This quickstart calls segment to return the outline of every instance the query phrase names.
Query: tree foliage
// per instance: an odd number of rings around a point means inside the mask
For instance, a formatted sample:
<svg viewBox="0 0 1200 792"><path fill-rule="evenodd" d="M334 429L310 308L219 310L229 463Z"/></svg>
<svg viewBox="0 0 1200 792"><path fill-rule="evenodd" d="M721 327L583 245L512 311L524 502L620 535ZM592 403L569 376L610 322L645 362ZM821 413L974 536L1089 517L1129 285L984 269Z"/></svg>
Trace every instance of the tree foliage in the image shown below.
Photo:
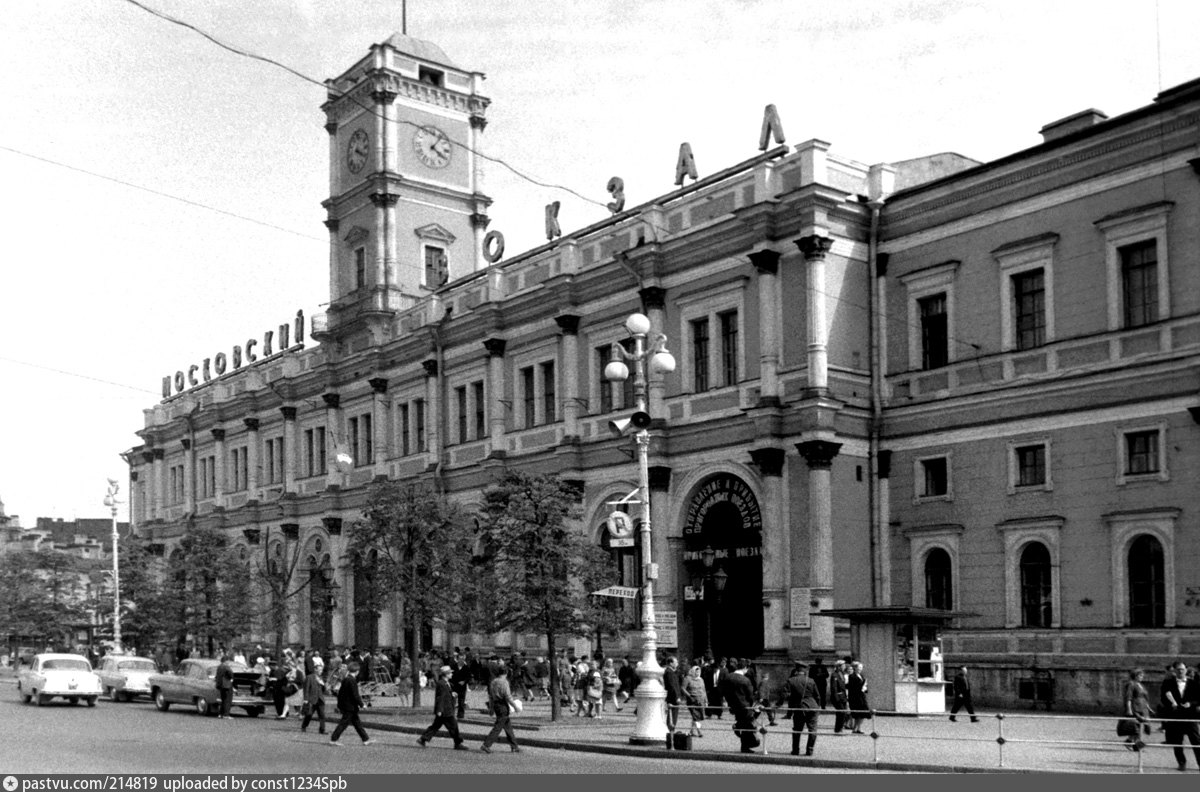
<svg viewBox="0 0 1200 792"><path fill-rule="evenodd" d="M217 528L192 524L167 563L164 607L174 614L174 622L181 640L189 636L211 656L218 643L228 644L249 631L253 607L249 578L223 533Z"/></svg>
<svg viewBox="0 0 1200 792"><path fill-rule="evenodd" d="M0 631L17 637L66 648L73 644L73 628L89 621L86 598L88 565L85 561L68 553L46 548L36 550L11 552L0 557Z"/></svg>
<svg viewBox="0 0 1200 792"><path fill-rule="evenodd" d="M553 475L534 475L513 471L484 493L481 527L489 549L489 576L494 587L490 599L495 627L546 635L550 658L556 655L556 640L559 636L587 634L595 629L598 606L589 592L616 579L616 571L610 555L587 539L575 520L579 490ZM551 662L551 689L557 689L557 663ZM559 717L559 699L551 696L553 720Z"/></svg>
<svg viewBox="0 0 1200 792"><path fill-rule="evenodd" d="M362 518L349 528L349 549L356 582L354 597L356 610L365 609L377 614L400 595L405 624L415 638L408 648L414 672L412 703L414 707L420 704L417 656L422 625L434 618L455 622L461 618L464 599L470 576L470 553L472 537L461 509L423 482L384 481L372 486Z"/></svg>

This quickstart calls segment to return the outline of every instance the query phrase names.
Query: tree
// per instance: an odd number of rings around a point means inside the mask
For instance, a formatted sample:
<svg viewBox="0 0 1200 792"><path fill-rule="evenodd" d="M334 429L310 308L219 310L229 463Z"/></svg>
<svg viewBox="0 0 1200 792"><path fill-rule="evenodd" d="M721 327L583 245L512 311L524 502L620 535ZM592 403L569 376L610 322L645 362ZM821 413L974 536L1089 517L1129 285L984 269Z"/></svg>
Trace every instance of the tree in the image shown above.
<svg viewBox="0 0 1200 792"><path fill-rule="evenodd" d="M4 593L0 601L0 625L8 634L68 648L72 642L72 628L85 620L86 567L78 557L48 547L36 550L13 552L0 557L0 585Z"/></svg>
<svg viewBox="0 0 1200 792"><path fill-rule="evenodd" d="M355 606L378 612L395 593L402 597L404 622L414 637L408 648L412 669L412 707L420 707L420 694L418 657L422 625L435 618L451 620L459 617L469 576L471 536L462 511L424 482L382 481L372 487L362 518L349 528L349 551L356 571Z"/></svg>
<svg viewBox="0 0 1200 792"><path fill-rule="evenodd" d="M145 654L153 644L172 641L172 633L177 626L174 612L170 608L171 599L165 585L167 566L166 560L150 551L150 542L135 537L125 536L119 540L119 553L122 641L128 646L136 646Z"/></svg>
<svg viewBox="0 0 1200 792"><path fill-rule="evenodd" d="M290 600L308 589L311 579L307 577L298 581L296 571L301 558L301 548L296 542L288 542L285 535L282 542L273 542L269 530L262 542L263 555L254 559L255 580L259 585L260 593L265 593L266 607L254 615L267 615L275 636L274 657L281 657L290 619Z"/></svg>
<svg viewBox="0 0 1200 792"><path fill-rule="evenodd" d="M181 637L191 635L196 642L204 644L208 654L212 655L218 643L228 643L248 630L253 606L249 583L243 567L232 550L223 532L213 527L191 525L168 562L165 606L174 612Z"/></svg>
<svg viewBox="0 0 1200 792"><path fill-rule="evenodd" d="M490 569L495 586L492 596L495 627L546 635L550 660L551 689L558 691L557 637L565 635L583 635L593 631L595 605L588 586L615 579L616 569L609 554L587 540L574 518L579 493L577 488L552 475L533 475L512 471L484 493L482 525L490 550ZM551 695L551 718L556 721L560 714L559 696Z"/></svg>

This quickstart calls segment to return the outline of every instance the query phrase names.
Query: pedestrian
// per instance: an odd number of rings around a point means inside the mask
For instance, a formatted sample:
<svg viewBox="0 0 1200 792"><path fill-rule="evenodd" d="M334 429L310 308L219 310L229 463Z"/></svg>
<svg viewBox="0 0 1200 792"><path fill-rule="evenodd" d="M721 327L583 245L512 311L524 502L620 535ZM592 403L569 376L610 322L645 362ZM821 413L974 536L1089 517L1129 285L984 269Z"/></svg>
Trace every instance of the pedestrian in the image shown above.
<svg viewBox="0 0 1200 792"><path fill-rule="evenodd" d="M1152 732L1148 720L1153 714L1148 693L1143 683L1144 671L1140 668L1134 668L1130 673L1123 692L1123 713L1125 717L1118 722L1117 734L1126 738L1125 742L1127 749L1135 751L1141 750L1145 743L1140 739L1143 733L1148 735Z"/></svg>
<svg viewBox="0 0 1200 792"><path fill-rule="evenodd" d="M449 665L439 668L434 693L434 721L416 741L423 749L444 724L455 750L468 750L459 731L456 715L456 698L451 682L455 670Z"/></svg>
<svg viewBox="0 0 1200 792"><path fill-rule="evenodd" d="M273 701L277 720L283 720L288 716L290 709L287 703L288 669L284 664L273 658L270 663L269 683L271 687Z"/></svg>
<svg viewBox="0 0 1200 792"><path fill-rule="evenodd" d="M807 729L808 733L805 755L812 756L815 749L819 702L819 690L815 681L809 675L807 666L800 661L794 665L784 690L784 697L793 722L791 755L800 756L800 742L802 730Z"/></svg>
<svg viewBox="0 0 1200 792"><path fill-rule="evenodd" d="M1199 767L1200 765L1200 724L1197 720L1200 706L1200 682L1188 678L1188 668L1182 659L1175 661L1171 667L1173 677L1163 682L1160 693L1159 716L1166 719L1166 743L1175 746L1174 753L1180 771L1187 771L1186 755L1182 746L1185 736L1191 744Z"/></svg>
<svg viewBox="0 0 1200 792"><path fill-rule="evenodd" d="M748 754L755 753L753 749L761 743L755 733L754 720L757 714L753 684L746 675L749 665L749 660L739 658L733 661L734 670L723 678L722 682L724 686L721 692L724 697L734 721L733 730L738 736L741 743L741 752Z"/></svg>
<svg viewBox="0 0 1200 792"><path fill-rule="evenodd" d="M324 683L316 668L315 661L321 659L317 657L309 660L313 663L313 671L305 675L303 686L303 692L304 702L301 709L303 718L301 724L300 730L305 733L315 714L318 719L319 733L326 734L325 722Z"/></svg>
<svg viewBox="0 0 1200 792"><path fill-rule="evenodd" d="M600 670L596 662L592 661L587 663L586 686L584 693L587 704L587 717L602 718L602 704L604 685Z"/></svg>
<svg viewBox="0 0 1200 792"><path fill-rule="evenodd" d="M841 658L835 661L833 672L829 681L829 704L835 711L834 733L841 733L849 719L849 712L846 663Z"/></svg>
<svg viewBox="0 0 1200 792"><path fill-rule="evenodd" d="M721 718L723 713L722 698L720 691L720 683L725 672L723 659L719 661L714 659L710 653L706 653L705 662L702 668L701 675L706 687L706 695L709 702L709 707L706 713L706 718Z"/></svg>
<svg viewBox="0 0 1200 792"><path fill-rule="evenodd" d="M222 657L215 674L215 684L220 700L220 708L218 714L218 719L229 719L233 694L233 674L230 666L231 656L226 652Z"/></svg>
<svg viewBox="0 0 1200 792"><path fill-rule="evenodd" d="M630 655L626 655L621 666L618 670L619 687L618 698L618 711L633 695L636 682L636 675L634 669L634 665Z"/></svg>
<svg viewBox="0 0 1200 792"><path fill-rule="evenodd" d="M968 676L968 671L966 667L960 667L953 681L953 704L949 718L952 722L956 721L956 715L960 709L965 708L970 717L972 723L978 722L973 706L971 686Z"/></svg>
<svg viewBox="0 0 1200 792"><path fill-rule="evenodd" d="M533 666L533 673L536 685L535 692L535 698L541 698L550 699L549 685L550 666L545 657L539 656Z"/></svg>
<svg viewBox="0 0 1200 792"><path fill-rule="evenodd" d="M337 706L341 716L338 724L331 735L331 745L340 747L338 740L347 727L352 726L362 741L363 745L368 745L372 742L361 724L359 713L363 705L358 685L358 674L361 669L360 661L351 658L346 665L346 673L338 688L337 697Z"/></svg>
<svg viewBox="0 0 1200 792"><path fill-rule="evenodd" d="M663 673L663 683L666 693L665 703L666 707L665 718L668 732L675 731L679 710L684 698L684 692L679 670L679 662L677 657L671 656L667 661Z"/></svg>
<svg viewBox="0 0 1200 792"><path fill-rule="evenodd" d="M869 709L867 696L868 690L868 684L863 672L863 666L861 662L855 660L851 665L851 671L847 681L847 688L849 703L853 719L853 734L864 734L861 727L863 722L869 715Z"/></svg>
<svg viewBox="0 0 1200 792"><path fill-rule="evenodd" d="M456 699L456 718L465 718L466 699L470 681L471 669L467 661L456 652L450 664L452 670L449 682Z"/></svg>
<svg viewBox="0 0 1200 792"><path fill-rule="evenodd" d="M708 706L707 688L702 677L702 668L698 665L693 665L683 683L683 694L692 722L689 734L699 738L703 738L702 724L705 719Z"/></svg>
<svg viewBox="0 0 1200 792"><path fill-rule="evenodd" d="M604 712L606 703L611 702L614 710L619 711L621 707L617 697L620 685L620 681L612 658L605 658L600 672L603 684L600 711Z"/></svg>
<svg viewBox="0 0 1200 792"><path fill-rule="evenodd" d="M519 752L520 748L515 739L510 721L511 713L517 709L517 703L513 696L507 677L507 669L501 666L496 669L496 677L489 683L488 690L490 706L495 718L493 727L484 740L480 750L486 753L491 753L491 746L503 730L512 752Z"/></svg>
<svg viewBox="0 0 1200 792"><path fill-rule="evenodd" d="M813 680L817 688L819 702L822 709L826 708L828 682L830 675L829 669L823 663L823 659L819 657L814 660L812 665L809 669L809 678Z"/></svg>

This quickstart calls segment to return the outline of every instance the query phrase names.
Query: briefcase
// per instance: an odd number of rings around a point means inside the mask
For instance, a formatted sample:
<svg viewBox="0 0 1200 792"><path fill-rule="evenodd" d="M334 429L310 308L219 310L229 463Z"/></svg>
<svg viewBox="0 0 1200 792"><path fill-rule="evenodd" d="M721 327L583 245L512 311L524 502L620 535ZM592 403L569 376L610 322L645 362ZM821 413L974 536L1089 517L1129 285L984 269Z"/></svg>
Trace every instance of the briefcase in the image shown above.
<svg viewBox="0 0 1200 792"><path fill-rule="evenodd" d="M673 746L674 750L688 751L692 750L692 735L681 732L673 732Z"/></svg>

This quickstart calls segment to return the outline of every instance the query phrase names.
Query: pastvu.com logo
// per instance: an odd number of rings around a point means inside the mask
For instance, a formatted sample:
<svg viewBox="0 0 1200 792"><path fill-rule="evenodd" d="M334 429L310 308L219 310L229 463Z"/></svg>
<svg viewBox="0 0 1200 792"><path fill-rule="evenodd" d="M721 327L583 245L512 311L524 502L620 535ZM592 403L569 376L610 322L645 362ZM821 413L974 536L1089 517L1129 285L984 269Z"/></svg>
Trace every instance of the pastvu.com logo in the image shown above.
<svg viewBox="0 0 1200 792"><path fill-rule="evenodd" d="M11 775L9 775L4 777L3 782L3 789L7 792L14 792L18 786L18 782L17 778Z"/></svg>

